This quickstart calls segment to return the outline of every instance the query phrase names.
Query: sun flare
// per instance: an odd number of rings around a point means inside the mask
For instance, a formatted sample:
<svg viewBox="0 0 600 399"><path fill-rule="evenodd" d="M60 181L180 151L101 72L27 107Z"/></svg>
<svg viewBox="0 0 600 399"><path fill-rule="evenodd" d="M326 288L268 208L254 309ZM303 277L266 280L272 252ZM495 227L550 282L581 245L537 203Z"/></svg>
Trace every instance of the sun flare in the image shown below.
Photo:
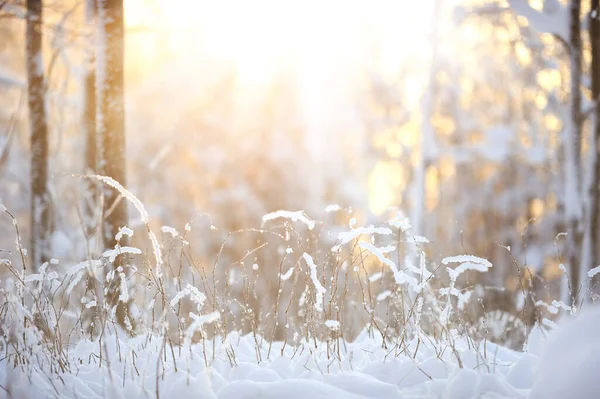
<svg viewBox="0 0 600 399"><path fill-rule="evenodd" d="M133 0L128 5L127 15L129 25L135 25L149 9L153 11L156 22L170 35L169 45L177 55L201 53L229 61L234 65L240 81L250 85L263 85L268 82L283 68L291 68L303 77L324 66L336 74L346 73L349 65L356 67L359 60L363 64L373 61L368 59L368 53L373 47L377 47L381 60L389 70L393 70L406 54L404 47L389 39L410 32L412 37L421 30L426 18L427 5L419 5L416 10L408 15L401 2L390 0L367 2L333 0L329 1L295 1L259 0L250 2L230 0L217 1L199 0ZM148 7L148 2L152 3L153 7Z"/></svg>

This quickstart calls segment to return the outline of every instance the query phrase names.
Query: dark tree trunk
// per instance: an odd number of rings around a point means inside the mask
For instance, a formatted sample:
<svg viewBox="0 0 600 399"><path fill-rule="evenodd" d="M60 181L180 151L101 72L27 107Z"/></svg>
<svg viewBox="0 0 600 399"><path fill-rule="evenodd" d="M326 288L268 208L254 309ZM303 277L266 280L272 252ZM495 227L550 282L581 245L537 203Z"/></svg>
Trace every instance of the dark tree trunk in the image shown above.
<svg viewBox="0 0 600 399"><path fill-rule="evenodd" d="M593 123L591 154L592 162L590 171L589 202L589 215L588 219L590 224L589 229L590 234L589 241L590 249L589 254L590 258L588 269L598 266L600 258L600 248L598 248L600 229L600 211L599 207L600 193L598 185L598 180L600 176L600 70L600 18L592 16L600 11L600 0L591 0L590 26L591 62L592 96L596 104L592 119ZM595 279L594 284L600 280Z"/></svg>
<svg viewBox="0 0 600 399"><path fill-rule="evenodd" d="M570 123L564 133L565 145L565 180L566 220L568 233L567 240L567 247L568 261L570 269L572 302L578 304L581 279L580 277L583 243L582 218L581 173L581 133L582 129L581 116L581 71L582 57L581 24L580 18L581 8L581 0L571 0L570 7L570 21L569 32L571 84L570 97Z"/></svg>
<svg viewBox="0 0 600 399"><path fill-rule="evenodd" d="M48 187L48 132L45 108L45 85L42 49L43 34L42 27L43 16L41 0L27 0L26 43L26 61L28 81L28 98L30 129L31 160L31 256L33 269L36 270L48 257L50 237L50 197Z"/></svg>

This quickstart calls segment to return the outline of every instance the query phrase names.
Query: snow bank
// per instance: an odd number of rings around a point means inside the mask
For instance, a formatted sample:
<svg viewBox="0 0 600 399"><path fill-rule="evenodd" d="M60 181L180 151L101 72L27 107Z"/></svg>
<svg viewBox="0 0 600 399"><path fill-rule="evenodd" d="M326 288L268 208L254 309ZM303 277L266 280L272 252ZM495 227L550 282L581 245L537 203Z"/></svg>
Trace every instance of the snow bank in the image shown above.
<svg viewBox="0 0 600 399"><path fill-rule="evenodd" d="M600 307L585 311L574 319L565 321L554 333L550 335L544 347L539 366L538 380L531 393L531 399L545 399L574 398L583 399L600 398L600 384L598 380L598 372L600 368L600 340L597 335L600 330Z"/></svg>
<svg viewBox="0 0 600 399"><path fill-rule="evenodd" d="M600 398L600 386L597 382L597 373L600 368L600 341L597 337L600 326L600 307L584 313L575 320L566 321L546 340L541 328L535 328L530 336L529 352L516 352L488 342L477 347L466 337L456 337L452 346L427 340L405 342L401 346L384 348L381 339L364 332L353 342L346 342L337 353L332 353L327 343L299 341L297 346L275 342L269 351L269 344L260 337L232 335L223 343L218 337L214 343L208 339L206 347L197 342L185 350L171 349L160 336L152 334L129 338L106 335L102 342L83 341L68 352L72 370L58 374L38 365L28 370L11 367L6 359L0 361L0 398L37 398L50 397L73 398L170 398L183 397L231 399L278 398L294 399L313 398L443 398L450 399L501 398L510 399ZM98 356L101 347L102 362Z"/></svg>

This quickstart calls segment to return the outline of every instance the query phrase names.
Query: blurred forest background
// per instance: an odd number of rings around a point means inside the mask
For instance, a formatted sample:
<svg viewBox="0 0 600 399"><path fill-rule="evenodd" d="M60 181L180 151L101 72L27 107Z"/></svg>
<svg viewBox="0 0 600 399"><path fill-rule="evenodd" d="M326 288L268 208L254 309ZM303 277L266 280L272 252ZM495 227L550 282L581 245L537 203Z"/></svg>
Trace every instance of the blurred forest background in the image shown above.
<svg viewBox="0 0 600 399"><path fill-rule="evenodd" d="M311 218L344 231L355 221L364 226L388 220L400 211L410 219L412 235L430 240L423 245L432 264L451 254L472 254L492 261L494 268L480 279L481 298L489 298L490 306L517 312L522 309L526 290L534 290L538 298L585 292L586 272L598 264L597 182L597 99L600 88L594 34L599 35L594 1L522 0L334 1L124 0L125 53L124 83L126 187L146 205L152 227L171 226L186 232L196 262L210 264L230 231L260 227L262 215L279 210L303 210ZM85 212L97 215L93 184L78 175L101 173L89 165L90 138L96 134L96 123L89 120L97 88L88 84L105 54L98 28L97 6L93 0L47 0L43 2L41 57L35 61L43 73L48 145L48 243L39 260L55 258L66 264L102 253L106 247ZM0 2L0 201L20 222L25 243L32 237L32 209L31 106L28 102L26 1L4 0ZM233 235L223 249L221 261L228 265L246 256L248 249L260 246L260 238L253 233ZM247 260L264 268L278 268L281 246L262 246ZM0 256L13 258L14 236L10 218L0 218ZM129 228L145 227L136 212L130 212ZM325 235L313 238L333 244L335 237Z"/></svg>

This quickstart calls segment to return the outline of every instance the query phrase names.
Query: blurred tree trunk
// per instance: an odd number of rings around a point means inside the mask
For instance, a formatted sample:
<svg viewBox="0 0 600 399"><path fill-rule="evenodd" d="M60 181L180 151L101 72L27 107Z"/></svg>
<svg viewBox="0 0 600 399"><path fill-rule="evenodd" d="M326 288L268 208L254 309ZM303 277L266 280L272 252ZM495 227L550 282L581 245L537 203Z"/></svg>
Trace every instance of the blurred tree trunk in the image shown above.
<svg viewBox="0 0 600 399"><path fill-rule="evenodd" d="M438 32L439 18L441 6L441 0L435 0L433 7L433 13L431 23L430 41L431 47L431 59L429 67L429 75L426 89L422 99L421 108L422 115L421 122L421 132L418 143L420 152L414 172L413 177L414 181L413 184L412 209L410 219L412 226L412 232L416 235L422 235L426 234L423 230L423 221L426 210L427 199L426 184L426 179L427 171L431 165L433 165L437 156L437 144L435 138L435 132L431 121L435 108L436 80L438 69L439 56L438 43Z"/></svg>
<svg viewBox="0 0 600 399"><path fill-rule="evenodd" d="M97 70L96 83L96 91L98 104L97 124L100 141L100 170L102 175L110 177L126 187L125 142L124 96L124 25L123 0L97 0L98 35L96 61ZM103 221L102 229L104 248L114 248L117 243L115 236L120 229L128 224L127 205L118 192L104 184ZM106 301L111 308L116 307L117 322L127 329L134 328L133 321L128 315L130 302L124 304L119 298L119 287L122 282L121 277L117 277L108 284ZM119 254L112 265L116 269L125 265L125 258ZM127 235L119 241L121 246L127 245Z"/></svg>
<svg viewBox="0 0 600 399"><path fill-rule="evenodd" d="M101 139L101 147L100 168L103 175L111 177L122 185L126 187L125 147L124 92L124 29L123 0L98 0L98 52L96 57L97 71L98 133ZM103 217L103 239L105 248L112 248L116 245L115 236L119 229L127 225L128 218L126 203L115 190L106 187L104 194Z"/></svg>
<svg viewBox="0 0 600 399"><path fill-rule="evenodd" d="M598 248L600 228L600 211L599 207L600 193L598 185L598 180L600 176L600 69L600 21L597 14L600 10L600 0L591 0L590 16L589 21L589 29L591 48L591 69L592 91L592 98L596 103L592 118L593 126L591 152L591 163L589 183L589 212L587 225L589 226L588 245L589 262L586 269L587 270L597 266L600 258L600 248ZM599 282L595 278L595 282Z"/></svg>
<svg viewBox="0 0 600 399"><path fill-rule="evenodd" d="M567 257L570 270L572 303L577 304L579 295L583 231L582 230L582 204L580 192L581 188L581 135L582 129L581 106L581 74L582 54L580 13L581 9L581 0L571 0L570 5L569 39L570 49L570 120L564 131L564 140L565 158L564 162L565 190L565 211L567 230Z"/></svg>
<svg viewBox="0 0 600 399"><path fill-rule="evenodd" d="M43 37L42 23L43 19L42 0L27 0L26 43L26 62L28 81L28 98L30 129L31 159L31 254L33 269L36 270L49 257L50 229L50 197L48 187L48 130L45 109L45 83L42 47Z"/></svg>
<svg viewBox="0 0 600 399"><path fill-rule="evenodd" d="M85 174L98 174L98 138L96 126L96 84L95 61L95 33L93 29L89 29L90 36L86 38L89 45L86 49L84 88L84 109L82 125L84 131L85 141ZM84 200L84 227L88 238L92 236L97 229L98 213L98 206L99 190L97 181L92 179L83 180L85 185ZM85 0L85 21L89 28L95 26L96 12L96 0Z"/></svg>

